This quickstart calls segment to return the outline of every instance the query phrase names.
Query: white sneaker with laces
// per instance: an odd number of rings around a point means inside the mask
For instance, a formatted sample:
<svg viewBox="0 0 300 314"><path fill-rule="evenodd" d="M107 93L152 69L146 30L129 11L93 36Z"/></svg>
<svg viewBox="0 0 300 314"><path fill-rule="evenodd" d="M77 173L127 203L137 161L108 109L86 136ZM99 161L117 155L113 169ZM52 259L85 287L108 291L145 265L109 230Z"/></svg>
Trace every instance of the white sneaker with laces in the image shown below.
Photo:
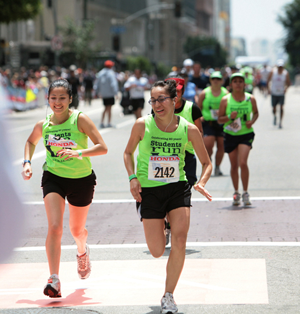
<svg viewBox="0 0 300 314"><path fill-rule="evenodd" d="M88 245L86 243L86 251L83 255L79 256L77 254L77 268L78 274L80 279L86 279L90 276L91 270L91 265L89 256L90 252Z"/></svg>
<svg viewBox="0 0 300 314"><path fill-rule="evenodd" d="M236 206L240 205L240 199L241 197L240 193L236 192L233 194L233 205Z"/></svg>
<svg viewBox="0 0 300 314"><path fill-rule="evenodd" d="M164 314L173 314L178 312L178 309L173 297L173 294L168 292L162 297L161 302L161 313Z"/></svg>
<svg viewBox="0 0 300 314"><path fill-rule="evenodd" d="M250 200L250 196L248 192L245 192L244 194L243 192L242 199L245 206L248 206L252 204Z"/></svg>
<svg viewBox="0 0 300 314"><path fill-rule="evenodd" d="M44 288L44 295L48 296L51 298L61 297L61 293L60 288L61 287L60 280L55 276L51 275L48 280L47 284Z"/></svg>

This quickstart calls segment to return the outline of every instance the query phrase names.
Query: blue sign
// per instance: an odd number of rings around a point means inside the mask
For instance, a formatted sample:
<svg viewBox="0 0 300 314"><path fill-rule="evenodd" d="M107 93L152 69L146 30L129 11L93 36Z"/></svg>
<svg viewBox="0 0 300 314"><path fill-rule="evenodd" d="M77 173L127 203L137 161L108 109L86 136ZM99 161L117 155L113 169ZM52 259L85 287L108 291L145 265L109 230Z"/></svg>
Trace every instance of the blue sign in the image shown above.
<svg viewBox="0 0 300 314"><path fill-rule="evenodd" d="M110 28L110 32L114 34L120 34L125 32L126 31L126 27L125 26L121 26L119 25L117 26L111 26Z"/></svg>

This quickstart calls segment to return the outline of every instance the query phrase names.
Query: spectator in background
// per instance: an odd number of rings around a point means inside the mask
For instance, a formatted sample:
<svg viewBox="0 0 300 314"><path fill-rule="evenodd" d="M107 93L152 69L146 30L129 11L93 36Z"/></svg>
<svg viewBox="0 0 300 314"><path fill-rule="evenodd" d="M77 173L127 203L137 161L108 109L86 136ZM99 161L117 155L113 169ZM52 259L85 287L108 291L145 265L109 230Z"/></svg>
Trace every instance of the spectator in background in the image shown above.
<svg viewBox="0 0 300 314"><path fill-rule="evenodd" d="M208 85L209 81L207 77L201 72L201 65L199 62L195 62L193 66L193 74L190 80L190 81L196 85L196 102L198 102L199 96L199 95Z"/></svg>
<svg viewBox="0 0 300 314"><path fill-rule="evenodd" d="M79 104L78 94L78 90L80 86L80 82L78 77L75 75L75 71L74 67L71 66L70 69L70 74L68 78L67 79L70 84L71 84L72 88L72 101L69 107L74 107L74 109L77 109Z"/></svg>
<svg viewBox="0 0 300 314"><path fill-rule="evenodd" d="M192 59L188 58L183 61L183 68L181 72L186 72L189 78L190 80L193 74L193 70L192 69L194 62Z"/></svg>
<svg viewBox="0 0 300 314"><path fill-rule="evenodd" d="M100 126L100 128L105 128L104 121L106 114L108 117L108 122L107 127L112 127L111 120L111 109L115 102L115 98L118 92L118 82L114 71L113 70L114 62L110 60L106 60L104 63L104 68L97 74L97 78L95 84L96 94L103 99L103 103L105 108L102 115Z"/></svg>
<svg viewBox="0 0 300 314"><path fill-rule="evenodd" d="M84 75L83 82L84 92L84 96L85 104L86 106L87 101L90 106L91 106L92 94L94 82L95 78L91 71L86 71Z"/></svg>
<svg viewBox="0 0 300 314"><path fill-rule="evenodd" d="M183 99L188 101L195 102L196 90L196 85L193 83L189 81L189 78L186 72L181 72L180 75L185 81L184 90L184 92L182 96Z"/></svg>
<svg viewBox="0 0 300 314"><path fill-rule="evenodd" d="M144 95L144 91L149 88L148 78L142 77L141 69L135 69L134 74L133 76L129 77L129 78L124 85L124 87L130 94L130 100L132 108L133 111L136 117L136 119L140 118L142 115L142 110L144 107L144 101L145 103Z"/></svg>

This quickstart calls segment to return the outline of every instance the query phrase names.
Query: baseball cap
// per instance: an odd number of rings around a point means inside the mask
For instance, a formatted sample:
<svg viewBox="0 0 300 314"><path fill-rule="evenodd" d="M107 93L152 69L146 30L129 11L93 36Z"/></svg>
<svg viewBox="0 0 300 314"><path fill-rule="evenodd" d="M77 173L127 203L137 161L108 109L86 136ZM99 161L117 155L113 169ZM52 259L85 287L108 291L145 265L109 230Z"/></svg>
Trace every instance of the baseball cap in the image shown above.
<svg viewBox="0 0 300 314"><path fill-rule="evenodd" d="M277 59L277 66L280 67L284 66L284 62L285 63L283 59L279 59L278 61Z"/></svg>
<svg viewBox="0 0 300 314"><path fill-rule="evenodd" d="M185 59L183 62L183 66L193 66L194 63L192 59L188 58L189 59Z"/></svg>
<svg viewBox="0 0 300 314"><path fill-rule="evenodd" d="M172 80L176 81L176 90L181 90L183 87L185 83L185 80L181 78L173 77L165 79L165 81L168 80Z"/></svg>
<svg viewBox="0 0 300 314"><path fill-rule="evenodd" d="M243 78L241 79L245 80L245 77L242 73L238 72L233 74L232 74L230 78L230 82L231 82L233 78L238 77Z"/></svg>
<svg viewBox="0 0 300 314"><path fill-rule="evenodd" d="M214 71L210 76L211 79L214 78L222 79L223 77L220 71Z"/></svg>
<svg viewBox="0 0 300 314"><path fill-rule="evenodd" d="M106 60L104 63L104 66L107 67L113 67L115 63L114 62L110 60Z"/></svg>

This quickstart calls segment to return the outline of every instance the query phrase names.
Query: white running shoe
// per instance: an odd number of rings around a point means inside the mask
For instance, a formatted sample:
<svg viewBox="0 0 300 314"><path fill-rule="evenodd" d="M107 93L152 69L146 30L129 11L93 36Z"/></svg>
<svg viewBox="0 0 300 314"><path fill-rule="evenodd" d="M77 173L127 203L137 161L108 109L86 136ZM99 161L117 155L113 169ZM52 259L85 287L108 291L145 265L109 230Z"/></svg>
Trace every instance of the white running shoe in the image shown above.
<svg viewBox="0 0 300 314"><path fill-rule="evenodd" d="M248 192L245 192L244 194L243 192L242 199L245 206L248 206L252 204L250 200L250 194L249 196Z"/></svg>
<svg viewBox="0 0 300 314"><path fill-rule="evenodd" d="M233 205L236 206L240 205L240 201L241 197L240 193L236 192L233 194Z"/></svg>
<svg viewBox="0 0 300 314"><path fill-rule="evenodd" d="M168 292L162 297L161 302L161 313L164 314L173 314L178 312L178 309L173 297L173 294Z"/></svg>
<svg viewBox="0 0 300 314"><path fill-rule="evenodd" d="M51 275L48 280L47 284L44 288L44 293L45 295L50 297L51 298L61 297L61 293L60 288L61 287L60 280L54 276L52 275Z"/></svg>
<svg viewBox="0 0 300 314"><path fill-rule="evenodd" d="M166 242L166 246L170 243L171 231L171 229L170 228L166 228L165 230Z"/></svg>
<svg viewBox="0 0 300 314"><path fill-rule="evenodd" d="M221 171L219 166L216 166L215 168L214 175L217 176L222 176L223 175L222 171Z"/></svg>
<svg viewBox="0 0 300 314"><path fill-rule="evenodd" d="M91 265L89 256L90 252L88 245L86 243L86 251L83 255L79 256L77 254L77 268L78 274L80 279L86 279L90 276L91 270Z"/></svg>

